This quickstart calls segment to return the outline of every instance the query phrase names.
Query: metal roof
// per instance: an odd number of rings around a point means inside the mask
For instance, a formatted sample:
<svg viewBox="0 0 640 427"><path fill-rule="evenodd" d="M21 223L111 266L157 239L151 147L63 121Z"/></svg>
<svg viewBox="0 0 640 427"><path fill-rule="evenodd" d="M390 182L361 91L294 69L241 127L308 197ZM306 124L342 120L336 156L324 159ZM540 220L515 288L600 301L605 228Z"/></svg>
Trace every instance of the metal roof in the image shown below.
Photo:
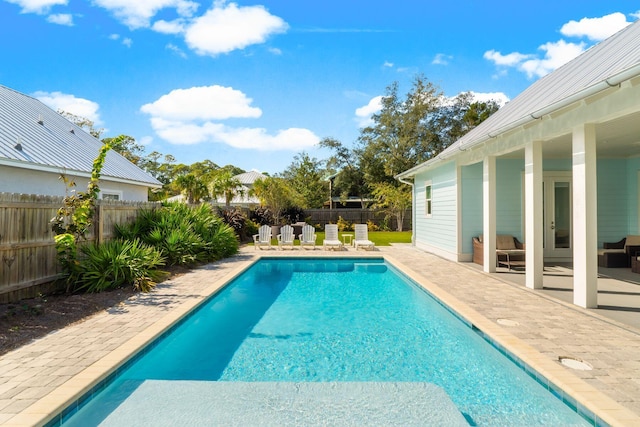
<svg viewBox="0 0 640 427"><path fill-rule="evenodd" d="M248 172L246 172L235 176L233 177L239 180L241 184L247 185L251 185L256 181L258 180L267 178L267 176L257 171L253 170Z"/></svg>
<svg viewBox="0 0 640 427"><path fill-rule="evenodd" d="M634 77L640 74L640 21L637 21L617 33L586 51L566 64L538 80L484 121L434 158L398 175L400 177L412 176L418 170L426 167L435 162L452 156L461 150L465 150L520 126L538 119L545 115Z"/></svg>
<svg viewBox="0 0 640 427"><path fill-rule="evenodd" d="M72 123L36 99L4 86L0 85L0 163L17 167L73 173L91 174L93 163L103 143ZM102 178L116 180L129 183L154 187L162 186L160 182L116 152L109 150L102 172Z"/></svg>

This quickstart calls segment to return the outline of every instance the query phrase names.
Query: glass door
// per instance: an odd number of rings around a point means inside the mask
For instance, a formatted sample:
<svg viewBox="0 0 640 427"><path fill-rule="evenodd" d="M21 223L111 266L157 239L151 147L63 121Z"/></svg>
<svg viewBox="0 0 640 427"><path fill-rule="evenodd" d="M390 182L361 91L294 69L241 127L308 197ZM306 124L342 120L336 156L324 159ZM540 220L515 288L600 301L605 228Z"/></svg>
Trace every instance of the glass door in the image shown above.
<svg viewBox="0 0 640 427"><path fill-rule="evenodd" d="M545 176L544 185L544 219L545 223L544 230L544 252L545 258L572 258L572 193L571 178L567 176L563 177Z"/></svg>

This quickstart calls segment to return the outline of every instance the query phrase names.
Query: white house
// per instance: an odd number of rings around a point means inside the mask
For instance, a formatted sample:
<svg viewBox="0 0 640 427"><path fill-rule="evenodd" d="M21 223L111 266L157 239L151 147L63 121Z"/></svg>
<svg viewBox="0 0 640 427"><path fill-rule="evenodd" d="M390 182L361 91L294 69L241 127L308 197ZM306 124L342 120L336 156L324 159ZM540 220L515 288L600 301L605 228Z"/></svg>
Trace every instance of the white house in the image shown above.
<svg viewBox="0 0 640 427"><path fill-rule="evenodd" d="M237 194L230 202L230 206L249 208L253 208L260 205L260 199L250 193L255 182L259 180L267 178L267 176L257 171L253 170L251 171L236 175L233 178L238 180L241 185L241 194ZM211 202L215 205L222 206L226 206L226 200L224 196L220 196L215 200Z"/></svg>
<svg viewBox="0 0 640 427"><path fill-rule="evenodd" d="M509 234L526 243L526 285L531 288L542 288L544 260L569 260L573 262L574 303L583 307L597 307L597 253L603 242L617 241L626 236L640 234L640 23L636 22L536 82L484 122L434 158L398 175L398 179L413 185L413 235L414 245L455 261L471 261L472 237L482 235L484 239L484 271L493 272L496 267L496 235Z"/></svg>
<svg viewBox="0 0 640 427"><path fill-rule="evenodd" d="M94 160L97 156L102 143L98 140L36 99L0 85L0 192L61 196L66 194L67 188L59 178L62 173L77 183L77 191L85 191L90 177ZM148 188L160 188L162 184L153 177L111 149L107 155L100 182L101 198L135 201L147 201Z"/></svg>

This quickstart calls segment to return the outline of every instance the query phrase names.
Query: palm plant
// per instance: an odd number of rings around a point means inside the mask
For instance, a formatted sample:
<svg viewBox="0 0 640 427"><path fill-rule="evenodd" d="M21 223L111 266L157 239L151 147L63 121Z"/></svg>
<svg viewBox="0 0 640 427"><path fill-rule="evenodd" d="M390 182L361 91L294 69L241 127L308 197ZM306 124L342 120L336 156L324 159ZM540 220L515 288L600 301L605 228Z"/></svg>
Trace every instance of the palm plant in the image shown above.
<svg viewBox="0 0 640 427"><path fill-rule="evenodd" d="M225 206L228 210L231 202L235 196L244 196L245 192L245 189L237 178L233 177L230 171L225 170L218 173L209 184L209 190L212 198L216 198L219 196L224 196L225 200Z"/></svg>

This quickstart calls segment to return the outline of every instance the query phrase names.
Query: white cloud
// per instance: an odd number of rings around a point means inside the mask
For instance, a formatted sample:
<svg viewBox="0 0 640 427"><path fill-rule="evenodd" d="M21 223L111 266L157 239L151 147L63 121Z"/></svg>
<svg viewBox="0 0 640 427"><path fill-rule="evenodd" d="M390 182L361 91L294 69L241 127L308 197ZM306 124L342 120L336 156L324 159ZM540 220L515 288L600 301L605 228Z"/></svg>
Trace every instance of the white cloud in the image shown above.
<svg viewBox="0 0 640 427"><path fill-rule="evenodd" d="M383 67L391 68L395 65L392 62L386 61L383 63Z"/></svg>
<svg viewBox="0 0 640 427"><path fill-rule="evenodd" d="M555 42L548 42L542 45L538 49L543 52L543 56L535 54L524 54L515 52L504 55L496 50L490 50L484 53L484 58L494 63L500 69L496 76L505 75L505 69L511 67L527 74L528 78L542 77L573 59L585 51L590 46L583 42L575 43L561 39ZM563 25L560 31L565 37L585 37L593 41L601 41L630 24L624 14L617 12L602 17L592 18L584 18L579 21L570 21Z"/></svg>
<svg viewBox="0 0 640 427"><path fill-rule="evenodd" d="M185 39L188 46L199 54L214 56L223 53L227 53L237 49L242 49L253 44L264 43L271 34L285 32L288 28L288 24L279 17L272 15L262 6L238 7L236 3L215 2L213 6L202 16L193 20L192 24L186 28Z"/></svg>
<svg viewBox="0 0 640 427"><path fill-rule="evenodd" d="M69 14L52 14L47 17L47 21L51 23L53 23L61 25L72 26L74 25L73 20L73 15Z"/></svg>
<svg viewBox="0 0 640 427"><path fill-rule="evenodd" d="M140 138L139 138L137 142L142 145L145 146L151 145L153 142L153 137L148 135Z"/></svg>
<svg viewBox="0 0 640 427"><path fill-rule="evenodd" d="M542 77L573 59L585 51L586 47L585 43L578 44L565 42L563 39L556 42L550 42L543 45L538 48L545 52L544 58L540 58L530 59L519 64L518 68L526 73L529 78L536 77Z"/></svg>
<svg viewBox="0 0 640 427"><path fill-rule="evenodd" d="M9 3L16 4L22 8L21 13L29 13L44 14L48 13L50 9L54 6L59 5L67 5L68 0L5 0Z"/></svg>
<svg viewBox="0 0 640 427"><path fill-rule="evenodd" d="M382 96L376 96L370 100L368 104L355 110L356 120L360 128L361 127L365 127L371 125L373 122L371 118L372 115L378 112L382 109Z"/></svg>
<svg viewBox="0 0 640 427"><path fill-rule="evenodd" d="M275 55L282 55L282 50L278 48L274 48L272 47L268 49L269 51L270 52Z"/></svg>
<svg viewBox="0 0 640 427"><path fill-rule="evenodd" d="M186 53L184 52L178 47L170 43L166 45L166 49L167 49L173 52L179 56L186 59L187 57Z"/></svg>
<svg viewBox="0 0 640 427"><path fill-rule="evenodd" d="M160 137L174 144L195 144L208 142L225 144L235 148L246 149L256 149L264 151L285 150L298 150L312 147L318 143L320 139L312 132L306 129L292 128L278 131L275 135L270 135L265 128L236 128L208 121L201 124L166 120L159 118L152 118L151 123L153 128Z"/></svg>
<svg viewBox="0 0 640 427"><path fill-rule="evenodd" d="M625 14L618 12L601 17L595 18L583 18L579 21L570 21L562 26L560 32L567 37L586 37L590 40L595 41L599 41L603 40L624 28L630 24L627 20Z"/></svg>
<svg viewBox="0 0 640 427"><path fill-rule="evenodd" d="M544 53L544 57L540 58L533 55L527 55L516 52L505 55L493 50L485 52L484 58L493 62L498 66L505 67L512 67L526 73L529 78L537 77L541 77L545 75L568 62L585 51L586 47L585 43L570 43L563 40L555 42L549 42L539 47Z"/></svg>
<svg viewBox="0 0 640 427"><path fill-rule="evenodd" d="M111 34L107 37L111 40L118 40L120 37L120 35L118 34Z"/></svg>
<svg viewBox="0 0 640 427"><path fill-rule="evenodd" d="M496 101L500 107L504 106L510 99L507 95L502 92L493 92L487 93L475 92L471 91L474 100L480 102Z"/></svg>
<svg viewBox="0 0 640 427"><path fill-rule="evenodd" d="M185 30L185 20L181 19L175 19L177 20L170 21L160 20L155 22L151 28L155 31L160 33L167 34L182 34Z"/></svg>
<svg viewBox="0 0 640 427"><path fill-rule="evenodd" d="M512 67L516 66L532 56L515 52L505 55L504 55L499 52L494 50L491 50L484 53L483 58L493 62L499 66L505 66Z"/></svg>
<svg viewBox="0 0 640 427"><path fill-rule="evenodd" d="M130 48L133 43L132 39L130 38L125 38L122 40L122 44Z"/></svg>
<svg viewBox="0 0 640 427"><path fill-rule="evenodd" d="M50 92L38 91L33 94L33 96L51 108L57 111L60 110L82 117L86 118L94 122L94 124L99 125L102 123L99 114L99 104L95 102L85 99L76 97L70 94L66 94L59 92Z"/></svg>
<svg viewBox="0 0 640 427"><path fill-rule="evenodd" d="M297 128L283 129L272 135L264 128L233 127L212 121L233 118L259 118L263 112L258 108L251 106L252 100L240 91L218 85L175 90L153 102L142 106L141 111L150 115L151 125L159 137L174 144L222 143L236 148L265 150L298 150L311 147L319 142L319 138L310 130Z"/></svg>
<svg viewBox="0 0 640 427"><path fill-rule="evenodd" d="M250 107L253 100L240 91L229 87L215 86L195 87L187 89L176 89L161 97L153 103L142 105L141 111L155 117L172 120L186 121L199 120L216 120L232 118L256 118L262 116L262 111L256 107Z"/></svg>
<svg viewBox="0 0 640 427"><path fill-rule="evenodd" d="M448 65L450 60L453 59L453 56L444 54L442 53L437 53L432 62L432 64L437 65Z"/></svg>
<svg viewBox="0 0 640 427"><path fill-rule="evenodd" d="M160 11L167 8L175 9L179 16L184 17L189 17L193 15L198 8L199 4L195 2L186 0L93 0L93 3L110 11L118 19L132 29L149 27L151 19Z"/></svg>

